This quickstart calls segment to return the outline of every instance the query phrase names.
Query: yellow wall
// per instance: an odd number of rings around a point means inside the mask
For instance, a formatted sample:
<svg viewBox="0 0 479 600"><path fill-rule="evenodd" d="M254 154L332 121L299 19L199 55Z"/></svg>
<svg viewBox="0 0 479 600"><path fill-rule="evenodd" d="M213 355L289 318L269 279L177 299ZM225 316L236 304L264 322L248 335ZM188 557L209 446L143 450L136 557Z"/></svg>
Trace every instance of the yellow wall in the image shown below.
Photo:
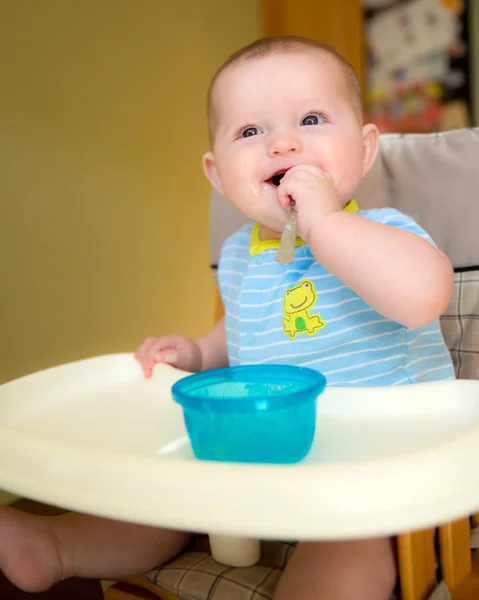
<svg viewBox="0 0 479 600"><path fill-rule="evenodd" d="M98 354L133 350L145 336L177 331L196 336L209 328L213 318L213 285L209 270L208 223L209 187L201 171L201 155L207 148L204 101L207 84L216 67L230 52L260 35L258 0L19 0L1 3L0 12L0 382L53 365Z"/></svg>

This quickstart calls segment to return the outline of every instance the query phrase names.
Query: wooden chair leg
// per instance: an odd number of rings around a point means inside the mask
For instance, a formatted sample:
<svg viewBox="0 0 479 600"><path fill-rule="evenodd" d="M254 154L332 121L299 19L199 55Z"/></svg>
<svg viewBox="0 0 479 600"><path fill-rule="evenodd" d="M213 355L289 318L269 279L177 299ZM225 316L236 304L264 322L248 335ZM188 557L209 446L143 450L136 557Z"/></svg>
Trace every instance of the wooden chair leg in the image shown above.
<svg viewBox="0 0 479 600"><path fill-rule="evenodd" d="M426 600L436 586L436 568L434 542L434 528L417 532L403 534L397 537L399 573L402 600Z"/></svg>
<svg viewBox="0 0 479 600"><path fill-rule="evenodd" d="M143 578L133 577L116 583L105 591L104 600L182 600L176 596Z"/></svg>
<svg viewBox="0 0 479 600"><path fill-rule="evenodd" d="M104 600L158 600L158 597L138 587L123 583L120 582L113 585L106 590L104 596Z"/></svg>
<svg viewBox="0 0 479 600"><path fill-rule="evenodd" d="M477 600L479 597L479 560L478 560L477 551L472 558L472 573L455 589L451 592L451 600Z"/></svg>
<svg viewBox="0 0 479 600"><path fill-rule="evenodd" d="M455 589L471 574L472 570L470 542L470 522L468 517L460 520L445 524L439 527L440 557L443 578L451 591Z"/></svg>

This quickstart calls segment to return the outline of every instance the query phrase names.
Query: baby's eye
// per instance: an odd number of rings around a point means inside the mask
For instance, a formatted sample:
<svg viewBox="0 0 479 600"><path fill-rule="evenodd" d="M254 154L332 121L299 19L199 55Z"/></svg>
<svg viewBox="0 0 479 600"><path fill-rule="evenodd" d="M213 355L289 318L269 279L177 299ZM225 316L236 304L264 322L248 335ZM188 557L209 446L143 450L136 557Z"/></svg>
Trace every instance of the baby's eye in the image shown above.
<svg viewBox="0 0 479 600"><path fill-rule="evenodd" d="M262 133L260 129L256 127L248 127L242 131L241 136L247 138L245 137L250 137L258 135Z"/></svg>
<svg viewBox="0 0 479 600"><path fill-rule="evenodd" d="M325 122L325 120L319 115L315 114L312 114L305 116L301 123L302 127L303 126L317 125Z"/></svg>

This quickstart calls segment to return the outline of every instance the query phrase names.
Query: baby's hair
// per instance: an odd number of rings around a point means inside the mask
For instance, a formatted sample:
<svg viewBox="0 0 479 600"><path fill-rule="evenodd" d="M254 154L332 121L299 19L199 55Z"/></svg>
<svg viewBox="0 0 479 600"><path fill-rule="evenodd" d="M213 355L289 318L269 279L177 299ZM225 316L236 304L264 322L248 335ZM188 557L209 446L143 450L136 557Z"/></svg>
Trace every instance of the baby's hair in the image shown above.
<svg viewBox="0 0 479 600"><path fill-rule="evenodd" d="M215 74L209 86L207 97L207 110L210 144L213 144L216 127L216 118L213 99L213 92L217 81L221 74L229 68L244 61L266 57L274 53L289 53L313 49L333 59L342 69L347 87L351 94L351 102L361 121L363 112L359 79L354 69L348 61L328 45L309 39L296 36L279 36L259 39L233 53L220 67Z"/></svg>

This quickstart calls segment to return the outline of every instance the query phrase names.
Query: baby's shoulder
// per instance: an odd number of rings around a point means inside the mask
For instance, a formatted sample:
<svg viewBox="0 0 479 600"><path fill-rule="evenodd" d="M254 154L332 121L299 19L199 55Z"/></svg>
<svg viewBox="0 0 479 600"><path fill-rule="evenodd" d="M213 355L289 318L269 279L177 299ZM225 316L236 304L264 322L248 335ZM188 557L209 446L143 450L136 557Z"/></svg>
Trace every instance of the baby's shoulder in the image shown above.
<svg viewBox="0 0 479 600"><path fill-rule="evenodd" d="M226 250L233 248L241 248L245 247L249 248L251 240L251 233L253 225L252 223L247 223L240 228L232 234L228 236L223 244L222 249L223 253Z"/></svg>
<svg viewBox="0 0 479 600"><path fill-rule="evenodd" d="M234 259L244 255L245 256L249 255L249 251L251 242L251 233L253 225L252 223L247 223L227 238L223 244L221 251L220 264L223 263L229 259Z"/></svg>
<svg viewBox="0 0 479 600"><path fill-rule="evenodd" d="M394 208L388 207L378 208L360 210L358 214L368 219L379 223L390 224L400 224L410 222L415 220L410 216Z"/></svg>
<svg viewBox="0 0 479 600"><path fill-rule="evenodd" d="M366 218L378 223L384 224L414 233L425 239L434 245L435 245L429 234L424 230L412 216L404 213L394 208L386 207L388 208L381 208L362 210L358 213Z"/></svg>

